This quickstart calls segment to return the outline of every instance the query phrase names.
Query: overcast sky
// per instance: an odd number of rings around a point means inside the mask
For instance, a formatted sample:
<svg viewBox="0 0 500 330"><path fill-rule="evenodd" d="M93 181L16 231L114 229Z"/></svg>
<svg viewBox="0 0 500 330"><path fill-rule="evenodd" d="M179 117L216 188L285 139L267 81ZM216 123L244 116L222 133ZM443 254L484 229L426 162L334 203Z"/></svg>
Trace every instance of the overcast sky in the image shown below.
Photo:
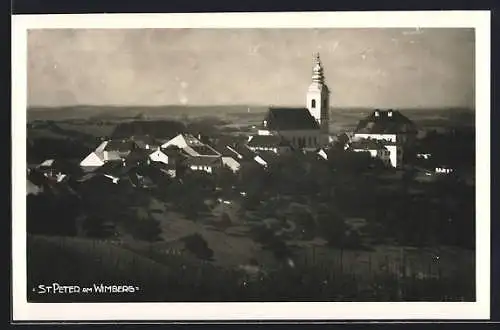
<svg viewBox="0 0 500 330"><path fill-rule="evenodd" d="M288 105L301 106L305 104L305 94L311 79L313 52L319 51L324 65L326 80L332 92L330 104L334 107L392 107L397 108L474 107L474 33L472 29L248 29L208 29L68 30L30 30L28 36L28 106L101 105L167 105L176 104L199 105L251 104L260 105Z"/></svg>

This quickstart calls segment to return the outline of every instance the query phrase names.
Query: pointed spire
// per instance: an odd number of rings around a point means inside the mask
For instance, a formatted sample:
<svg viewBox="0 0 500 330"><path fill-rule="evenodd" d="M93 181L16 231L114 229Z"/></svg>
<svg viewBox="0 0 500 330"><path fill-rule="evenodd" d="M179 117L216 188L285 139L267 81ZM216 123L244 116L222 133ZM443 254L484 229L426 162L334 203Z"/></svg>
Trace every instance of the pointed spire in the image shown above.
<svg viewBox="0 0 500 330"><path fill-rule="evenodd" d="M314 53L313 69L313 73L312 78L313 82L317 83L324 84L324 76L322 64L320 58L319 52Z"/></svg>

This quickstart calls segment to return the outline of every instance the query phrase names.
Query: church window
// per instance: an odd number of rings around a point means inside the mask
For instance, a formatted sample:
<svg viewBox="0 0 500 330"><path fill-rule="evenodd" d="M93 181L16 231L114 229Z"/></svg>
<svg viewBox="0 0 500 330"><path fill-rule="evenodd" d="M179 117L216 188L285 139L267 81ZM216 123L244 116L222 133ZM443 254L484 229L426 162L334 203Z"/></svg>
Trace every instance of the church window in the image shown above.
<svg viewBox="0 0 500 330"><path fill-rule="evenodd" d="M316 100L314 99L312 100L311 101L311 107L314 108L316 107Z"/></svg>

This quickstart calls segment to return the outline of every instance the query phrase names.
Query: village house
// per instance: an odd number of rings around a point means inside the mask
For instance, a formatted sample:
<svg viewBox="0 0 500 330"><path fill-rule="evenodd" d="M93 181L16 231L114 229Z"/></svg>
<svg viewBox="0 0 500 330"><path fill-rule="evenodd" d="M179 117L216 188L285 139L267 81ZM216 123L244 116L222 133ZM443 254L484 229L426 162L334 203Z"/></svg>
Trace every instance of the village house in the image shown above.
<svg viewBox="0 0 500 330"><path fill-rule="evenodd" d="M249 149L256 152L264 151L268 151L273 152L277 154L281 154L285 153L290 152L292 148L289 142L285 140L282 136L276 135L258 135L254 136L250 136L248 141L246 144Z"/></svg>
<svg viewBox="0 0 500 330"><path fill-rule="evenodd" d="M377 109L367 117L361 120L357 126L353 136L350 140L355 141L370 139L380 141L390 153L391 165L394 167L401 167L403 164L403 155L406 147L414 143L418 132L415 124L409 119L398 111L394 110L389 110L385 111Z"/></svg>
<svg viewBox="0 0 500 330"><path fill-rule="evenodd" d="M364 152L369 153L372 158L379 158L385 165L396 167L397 163L397 159L390 158L395 155L388 150L386 145L380 141L371 139L359 139L348 144L348 150L355 152Z"/></svg>
<svg viewBox="0 0 500 330"><path fill-rule="evenodd" d="M408 118L396 110L382 110L376 109L374 112L359 122L354 133L354 138L375 139L383 141L389 141L394 143L398 143L404 146L414 143L418 133L416 125Z"/></svg>
<svg viewBox="0 0 500 330"><path fill-rule="evenodd" d="M202 142L191 134L180 134L175 137L162 145L161 148L165 149L171 146L174 146L180 149L187 155L193 157L198 157L202 156L207 157L221 157L220 153L218 152L210 146Z"/></svg>
<svg viewBox="0 0 500 330"><path fill-rule="evenodd" d="M450 174L454 172L454 169L449 166L442 165L440 166L435 167L435 173L438 174Z"/></svg>
<svg viewBox="0 0 500 330"><path fill-rule="evenodd" d="M259 151L254 158L254 160L265 168L268 168L272 163L277 161L279 157L279 155L271 151Z"/></svg>
<svg viewBox="0 0 500 330"><path fill-rule="evenodd" d="M134 150L138 148L137 144L133 141L129 139L122 139L118 140L108 140L104 141L92 152L87 156L80 162L80 166L84 171L89 172L93 171L98 168L102 166L106 163L115 161L120 162Z"/></svg>
<svg viewBox="0 0 500 330"><path fill-rule="evenodd" d="M191 157L187 158L184 162L189 169L193 171L203 171L207 173L211 174L215 173L218 169L222 167L222 161L221 157L200 156L196 157Z"/></svg>
<svg viewBox="0 0 500 330"><path fill-rule="evenodd" d="M153 162L148 166L159 171L164 175L166 175L171 178L176 178L177 176L177 168L175 164L170 164L162 162Z"/></svg>
<svg viewBox="0 0 500 330"><path fill-rule="evenodd" d="M35 167L36 171L37 171L50 180L59 183L64 181L68 179L68 174L66 171L70 165L66 162L59 160L51 159L47 159Z"/></svg>
<svg viewBox="0 0 500 330"><path fill-rule="evenodd" d="M169 156L160 148L159 148L154 151L148 156L151 161L154 162L160 162L165 164L169 164L173 162L173 161L171 158L169 161Z"/></svg>
<svg viewBox="0 0 500 330"><path fill-rule="evenodd" d="M235 150L230 146L225 144L224 141L219 141L222 142L215 146L215 148L221 155L222 162L224 166L228 168L234 173L235 173L240 170L241 166L240 162L234 158L237 158L236 154L232 151Z"/></svg>

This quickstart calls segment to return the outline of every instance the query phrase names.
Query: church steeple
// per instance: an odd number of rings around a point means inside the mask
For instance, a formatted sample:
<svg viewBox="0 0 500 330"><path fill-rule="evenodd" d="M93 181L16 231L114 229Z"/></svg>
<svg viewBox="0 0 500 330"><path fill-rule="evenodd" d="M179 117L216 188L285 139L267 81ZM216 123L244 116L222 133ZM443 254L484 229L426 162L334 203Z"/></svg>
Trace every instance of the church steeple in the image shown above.
<svg viewBox="0 0 500 330"><path fill-rule="evenodd" d="M313 83L324 84L324 76L322 64L321 62L319 53L315 53L314 55L313 66L313 72L312 79Z"/></svg>
<svg viewBox="0 0 500 330"><path fill-rule="evenodd" d="M324 137L323 141L328 141L329 129L329 89L325 83L324 72L319 53L314 53L313 60L312 81L308 89L306 100L308 109L311 114L316 120L320 126L322 135Z"/></svg>

